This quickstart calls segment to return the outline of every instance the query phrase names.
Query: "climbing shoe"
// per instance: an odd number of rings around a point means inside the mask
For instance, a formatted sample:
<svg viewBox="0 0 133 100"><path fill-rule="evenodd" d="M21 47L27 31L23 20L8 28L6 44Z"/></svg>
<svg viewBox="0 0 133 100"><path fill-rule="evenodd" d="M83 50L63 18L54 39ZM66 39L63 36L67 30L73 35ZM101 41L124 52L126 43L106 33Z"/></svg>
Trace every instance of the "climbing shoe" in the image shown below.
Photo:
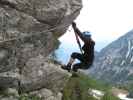
<svg viewBox="0 0 133 100"><path fill-rule="evenodd" d="M78 68L74 67L72 69L73 72L77 72L78 70Z"/></svg>
<svg viewBox="0 0 133 100"><path fill-rule="evenodd" d="M69 73L71 69L71 66L62 65L61 68L68 71Z"/></svg>

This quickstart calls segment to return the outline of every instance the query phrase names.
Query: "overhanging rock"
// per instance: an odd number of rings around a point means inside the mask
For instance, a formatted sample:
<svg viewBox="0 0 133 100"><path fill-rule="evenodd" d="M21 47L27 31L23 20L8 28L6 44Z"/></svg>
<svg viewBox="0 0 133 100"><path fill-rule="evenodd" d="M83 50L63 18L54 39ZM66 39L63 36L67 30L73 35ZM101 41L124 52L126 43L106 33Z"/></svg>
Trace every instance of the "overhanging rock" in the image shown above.
<svg viewBox="0 0 133 100"><path fill-rule="evenodd" d="M61 84L67 80L66 77L69 76L68 73L66 73L59 68L59 66L47 63L47 58L46 58L49 54L56 47L57 39L60 36L66 31L68 27L72 22L78 15L82 6L81 0L0 0L0 87L4 87L7 88L11 87L13 88L20 89L21 88L23 92L32 91L42 88L47 88L57 90L63 87ZM60 28L47 32L45 31L53 28L58 27L61 26L65 26Z"/></svg>

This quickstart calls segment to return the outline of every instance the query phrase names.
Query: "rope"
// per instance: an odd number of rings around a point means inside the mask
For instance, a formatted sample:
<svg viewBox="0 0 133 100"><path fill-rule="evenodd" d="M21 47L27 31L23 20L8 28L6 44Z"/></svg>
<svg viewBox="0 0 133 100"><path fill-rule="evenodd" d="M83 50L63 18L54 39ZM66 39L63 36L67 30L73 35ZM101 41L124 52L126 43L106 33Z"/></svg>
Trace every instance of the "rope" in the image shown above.
<svg viewBox="0 0 133 100"><path fill-rule="evenodd" d="M24 36L16 37L18 38L13 38L1 41L0 42L1 43L12 41L22 39L26 37L31 37L31 36L40 34L45 33L56 30L57 29L68 27L70 25L62 25L49 29L46 30L38 33L36 34L32 34Z"/></svg>
<svg viewBox="0 0 133 100"><path fill-rule="evenodd" d="M80 41L77 34L75 33L76 40L80 50L82 54L83 54L83 53Z"/></svg>

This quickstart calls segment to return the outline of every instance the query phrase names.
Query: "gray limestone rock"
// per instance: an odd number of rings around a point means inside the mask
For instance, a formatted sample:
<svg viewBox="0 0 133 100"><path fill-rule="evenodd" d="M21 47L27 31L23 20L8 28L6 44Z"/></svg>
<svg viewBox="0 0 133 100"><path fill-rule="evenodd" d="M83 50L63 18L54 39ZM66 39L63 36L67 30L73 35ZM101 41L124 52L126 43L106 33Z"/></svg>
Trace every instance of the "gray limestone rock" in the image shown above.
<svg viewBox="0 0 133 100"><path fill-rule="evenodd" d="M19 90L24 92L37 90L43 88L47 88L51 91L55 91L59 92L63 87L64 84L67 80L69 75L65 72L60 69L60 66L48 63L46 57L56 48L58 43L57 38L62 35L64 34L68 27L72 22L78 15L80 12L81 7L82 9L82 4L81 0L0 0L0 87L3 88L15 88Z"/></svg>

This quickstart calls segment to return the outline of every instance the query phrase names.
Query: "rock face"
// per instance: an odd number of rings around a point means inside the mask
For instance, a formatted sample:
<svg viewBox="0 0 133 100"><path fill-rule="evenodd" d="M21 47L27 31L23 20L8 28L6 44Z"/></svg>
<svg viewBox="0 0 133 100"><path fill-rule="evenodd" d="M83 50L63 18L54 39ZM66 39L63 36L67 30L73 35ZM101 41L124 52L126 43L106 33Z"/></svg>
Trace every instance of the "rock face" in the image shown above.
<svg viewBox="0 0 133 100"><path fill-rule="evenodd" d="M41 56L39 56L35 58L31 58L26 64L23 68L21 78L20 76L21 87L19 87L23 90L20 90L25 92L41 89L43 87L49 89L50 89L57 92L63 88L66 82L70 75L71 74L69 74L65 71L61 69L59 65L55 65L45 60L46 59Z"/></svg>
<svg viewBox="0 0 133 100"><path fill-rule="evenodd" d="M125 35L121 37L117 40L112 43L106 47L98 54L94 63L94 67L92 67L91 71L90 69L90 73L97 77L98 79L102 79L108 81L108 82L117 83L125 83L130 82L128 83L133 83L133 30L132 30Z"/></svg>
<svg viewBox="0 0 133 100"><path fill-rule="evenodd" d="M54 94L53 93L51 90L47 89L40 89L42 90L32 92L32 93L30 94L35 95L39 97L43 100L62 100L62 93L56 93L56 95Z"/></svg>
<svg viewBox="0 0 133 100"><path fill-rule="evenodd" d="M57 38L63 34L72 22L78 15L82 6L81 0L0 0L0 87L3 88L15 88L22 92L33 91L39 89L43 88L42 87L50 89L57 90L63 87L62 84L63 83L67 80L68 73L66 73L54 65L48 63L46 58L50 52L54 50L57 45Z"/></svg>

